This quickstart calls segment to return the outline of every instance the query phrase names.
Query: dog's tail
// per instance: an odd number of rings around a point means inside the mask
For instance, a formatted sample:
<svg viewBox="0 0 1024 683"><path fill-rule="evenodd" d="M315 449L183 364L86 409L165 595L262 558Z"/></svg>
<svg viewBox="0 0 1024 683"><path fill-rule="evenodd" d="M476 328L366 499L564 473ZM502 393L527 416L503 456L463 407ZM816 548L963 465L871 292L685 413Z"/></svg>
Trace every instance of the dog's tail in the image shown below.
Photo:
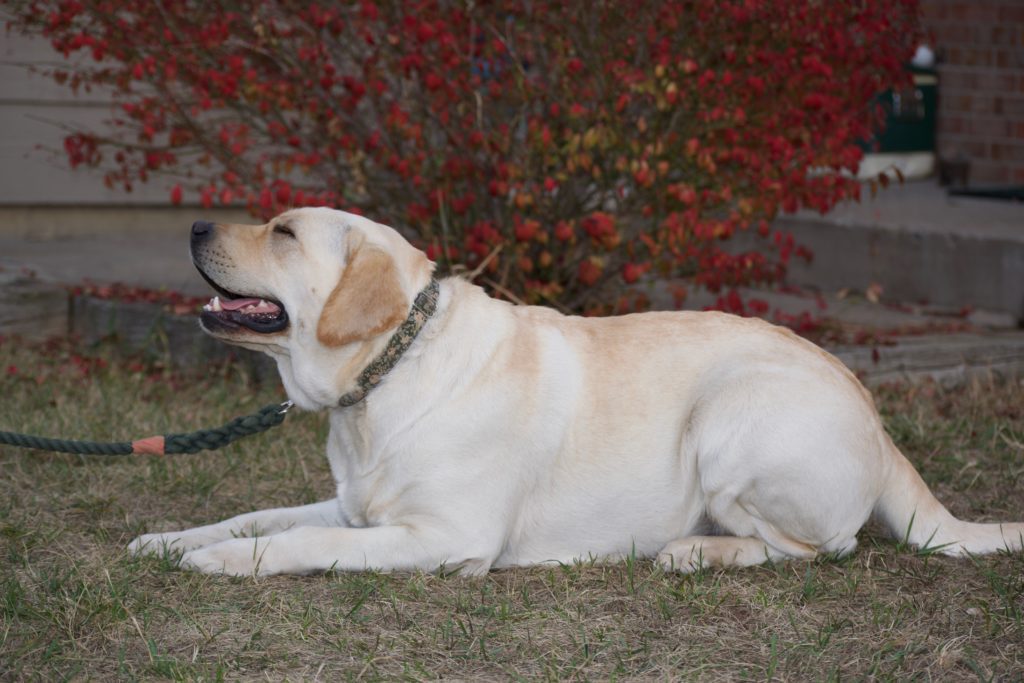
<svg viewBox="0 0 1024 683"><path fill-rule="evenodd" d="M889 476L874 510L875 515L896 539L923 550L932 550L949 555L988 554L1001 550L1020 551L1024 545L1024 523L970 523L955 518L934 496L916 470L890 440L886 437L892 458Z"/></svg>

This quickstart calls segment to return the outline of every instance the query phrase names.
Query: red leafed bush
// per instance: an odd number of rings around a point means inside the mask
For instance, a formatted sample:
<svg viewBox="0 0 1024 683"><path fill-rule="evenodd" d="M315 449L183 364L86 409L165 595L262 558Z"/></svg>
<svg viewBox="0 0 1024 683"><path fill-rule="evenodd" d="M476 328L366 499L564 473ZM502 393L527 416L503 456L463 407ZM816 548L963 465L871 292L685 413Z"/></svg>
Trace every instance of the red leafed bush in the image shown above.
<svg viewBox="0 0 1024 683"><path fill-rule="evenodd" d="M170 199L198 198L203 204L245 202L264 217L294 205L324 204L365 213L406 231L447 271L464 271L503 296L589 313L645 307L646 301L628 284L653 278L677 278L722 294L720 307L743 310L735 287L776 282L799 249L788 235L773 234L769 222L778 212L807 207L824 212L859 188L847 175L862 158L857 140L867 139L879 116L869 103L874 95L904 78L901 69L916 36L916 0L717 0L612 2L521 0L472 3L429 0L346 3L241 0L126 2L91 0L14 0L7 3L17 29L46 36L63 55L87 54L53 75L74 88L102 86L113 90L117 108L107 131L79 131L65 140L69 163L105 168L109 183L127 188L163 173L178 177ZM748 229L765 237L757 251L735 254L723 248L731 236Z"/></svg>

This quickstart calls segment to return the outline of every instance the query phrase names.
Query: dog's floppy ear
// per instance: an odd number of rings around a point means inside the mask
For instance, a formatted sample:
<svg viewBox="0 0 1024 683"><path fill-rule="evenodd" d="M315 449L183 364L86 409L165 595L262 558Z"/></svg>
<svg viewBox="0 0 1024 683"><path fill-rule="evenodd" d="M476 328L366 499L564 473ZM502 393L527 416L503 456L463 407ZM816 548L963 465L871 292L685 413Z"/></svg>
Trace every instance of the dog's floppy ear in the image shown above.
<svg viewBox="0 0 1024 683"><path fill-rule="evenodd" d="M324 346L337 347L354 342L367 340L399 325L407 316L410 305L403 292L395 262L389 254L380 248L364 242L356 246L338 283L326 301L318 323L317 338Z"/></svg>

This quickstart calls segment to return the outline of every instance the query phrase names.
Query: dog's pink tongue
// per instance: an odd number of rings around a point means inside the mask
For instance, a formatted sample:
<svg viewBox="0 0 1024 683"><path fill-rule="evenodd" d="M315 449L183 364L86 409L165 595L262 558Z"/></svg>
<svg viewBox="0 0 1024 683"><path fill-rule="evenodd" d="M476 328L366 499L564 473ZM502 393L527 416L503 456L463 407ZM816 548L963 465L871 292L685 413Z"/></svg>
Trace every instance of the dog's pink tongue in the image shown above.
<svg viewBox="0 0 1024 683"><path fill-rule="evenodd" d="M237 299L222 299L220 303L223 310L235 311L245 309L252 308L253 310L245 312L256 313L275 313L280 310L278 306L270 302L255 298L239 298Z"/></svg>
<svg viewBox="0 0 1024 683"><path fill-rule="evenodd" d="M260 300L253 298L239 298L237 299L220 299L221 307L225 310L237 310L252 305L258 305Z"/></svg>

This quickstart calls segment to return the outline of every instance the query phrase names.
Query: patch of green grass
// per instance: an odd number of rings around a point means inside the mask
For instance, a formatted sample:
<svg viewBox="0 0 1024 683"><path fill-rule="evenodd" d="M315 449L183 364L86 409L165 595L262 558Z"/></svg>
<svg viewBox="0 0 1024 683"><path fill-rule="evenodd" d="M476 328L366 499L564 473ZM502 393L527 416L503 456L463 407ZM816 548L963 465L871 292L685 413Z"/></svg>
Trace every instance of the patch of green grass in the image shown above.
<svg viewBox="0 0 1024 683"><path fill-rule="evenodd" d="M258 507L301 504L331 496L333 486L322 451L327 428L323 416L293 414L283 427L212 453L172 457L89 458L0 448L0 679L361 679L506 678L518 680L611 679L769 680L1017 680L1024 671L1024 556L1003 554L960 560L913 550L866 529L852 556L683 575L664 572L647 559L632 557L613 565L594 562L492 572L486 576L360 573L254 579L211 577L177 571L174 556L129 558L123 548L138 532L194 526ZM92 439L121 439L214 425L283 397L279 387L258 385L229 367L203 368L192 376L171 374L151 365L120 361L111 350L90 350L108 363L73 361L71 347L30 348L10 341L0 344L1 429ZM1024 520L1024 386L1006 382L945 391L933 386L882 389L876 395L888 428L943 501L960 517L976 520Z"/></svg>

